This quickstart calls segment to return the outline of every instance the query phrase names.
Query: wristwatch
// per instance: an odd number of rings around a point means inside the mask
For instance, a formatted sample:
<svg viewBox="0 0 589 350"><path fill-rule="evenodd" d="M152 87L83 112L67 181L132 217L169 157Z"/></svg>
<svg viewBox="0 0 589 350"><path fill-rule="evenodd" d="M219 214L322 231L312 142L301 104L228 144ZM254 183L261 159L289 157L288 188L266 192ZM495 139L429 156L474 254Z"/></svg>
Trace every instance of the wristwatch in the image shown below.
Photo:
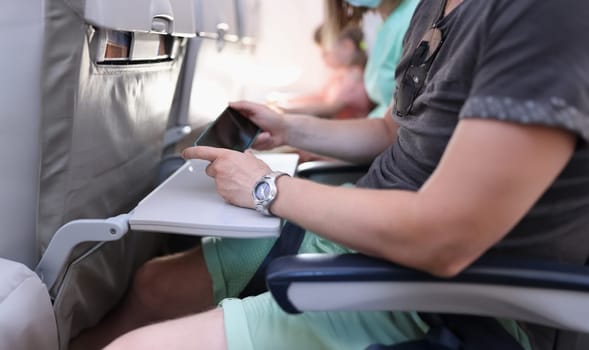
<svg viewBox="0 0 589 350"><path fill-rule="evenodd" d="M252 194L256 210L261 213L268 216L273 216L269 209L270 206L277 196L277 192L276 181L281 176L285 175L290 176L286 173L282 172L272 172L265 175L258 181L256 183L253 189Z"/></svg>

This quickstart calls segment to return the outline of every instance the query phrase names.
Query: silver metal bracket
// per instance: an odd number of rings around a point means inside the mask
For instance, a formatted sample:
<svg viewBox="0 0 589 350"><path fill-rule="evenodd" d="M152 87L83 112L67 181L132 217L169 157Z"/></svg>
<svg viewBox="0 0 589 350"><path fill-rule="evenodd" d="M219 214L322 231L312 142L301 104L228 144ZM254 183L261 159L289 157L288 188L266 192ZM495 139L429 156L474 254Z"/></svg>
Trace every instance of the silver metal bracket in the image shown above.
<svg viewBox="0 0 589 350"><path fill-rule="evenodd" d="M187 125L177 126L169 129L165 132L164 139L164 148L165 148L174 144L181 140L186 136L192 132L191 126Z"/></svg>
<svg viewBox="0 0 589 350"><path fill-rule="evenodd" d="M203 39L208 39L215 40L216 42L217 51L220 52L224 49L226 43L237 44L244 48L254 48L256 44L254 38L250 37L241 37L235 34L228 33L230 29L229 25L226 23L218 23L216 27L216 32L197 32L196 36Z"/></svg>
<svg viewBox="0 0 589 350"><path fill-rule="evenodd" d="M118 216L106 219L84 219L72 221L60 227L51 240L47 248L35 270L36 273L45 284L49 290L53 287L60 273L71 253L74 247L83 242L101 242L117 240L126 234L129 230L129 214L123 214Z"/></svg>

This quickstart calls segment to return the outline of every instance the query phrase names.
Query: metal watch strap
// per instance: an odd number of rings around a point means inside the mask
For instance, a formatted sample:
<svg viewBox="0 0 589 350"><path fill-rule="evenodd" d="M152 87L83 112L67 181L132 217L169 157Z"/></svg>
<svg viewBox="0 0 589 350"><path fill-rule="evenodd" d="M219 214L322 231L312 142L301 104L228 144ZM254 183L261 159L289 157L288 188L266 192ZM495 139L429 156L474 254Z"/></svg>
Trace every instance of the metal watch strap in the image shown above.
<svg viewBox="0 0 589 350"><path fill-rule="evenodd" d="M254 200L255 208L257 211L267 216L273 216L269 209L272 202L276 199L277 195L277 191L276 182L278 178L284 175L290 176L288 173L276 171L273 171L263 176L254 186L252 195ZM256 189L260 183L264 182L268 184L270 188L270 192L269 197L263 200L258 199L255 194Z"/></svg>

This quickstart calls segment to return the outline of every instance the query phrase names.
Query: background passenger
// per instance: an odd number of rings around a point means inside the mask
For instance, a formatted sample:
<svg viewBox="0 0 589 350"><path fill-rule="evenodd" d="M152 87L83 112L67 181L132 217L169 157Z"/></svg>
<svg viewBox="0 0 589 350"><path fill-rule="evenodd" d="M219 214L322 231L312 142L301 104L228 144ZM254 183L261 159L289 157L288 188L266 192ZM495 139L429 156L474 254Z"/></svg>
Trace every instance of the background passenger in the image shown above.
<svg viewBox="0 0 589 350"><path fill-rule="evenodd" d="M350 23L332 42L325 39L331 37L333 33L323 33L325 28L321 25L315 32L314 41L322 51L322 58L329 71L327 81L319 92L314 94L291 98L282 103L278 101L270 104L275 106L286 113L305 114L328 119L345 119L366 118L375 105L368 97L364 83L364 68L368 59L364 48L362 29L355 23ZM299 163L315 160L326 160L330 158L285 146L278 151L299 153Z"/></svg>
<svg viewBox="0 0 589 350"><path fill-rule="evenodd" d="M383 117L391 103L395 86L395 71L401 56L403 40L411 19L419 0L374 0L370 1L354 0L325 0L325 21L321 31L322 42L329 42L346 28L360 26L364 12L368 10L377 12L383 21L376 33L374 42L364 70L364 88L374 105L367 116L371 118ZM300 157L299 162L315 160L327 160L331 158L313 153L301 150L296 150ZM289 113L298 113L315 115L312 110L305 110L301 108L290 108L282 109Z"/></svg>
<svg viewBox="0 0 589 350"><path fill-rule="evenodd" d="M325 0L329 3L327 9L330 13L326 19L326 27L335 30L349 21L357 21L358 16L355 12L350 10L350 5L362 9L369 9L377 12L383 20L383 22L377 32L370 51L364 74L364 80L368 96L377 106L369 113L369 117L383 117L391 103L395 86L395 71L401 57L403 40L411 19L419 0Z"/></svg>
<svg viewBox="0 0 589 350"><path fill-rule="evenodd" d="M321 25L315 32L314 39L321 51L324 64L328 71L327 81L317 93L290 98L283 102L277 100L275 105L287 113L307 114L328 119L344 119L363 118L367 116L374 106L367 94L364 84L364 69L367 59L366 53L364 49L362 28L355 25L350 25L341 32L333 42L325 41Z"/></svg>
<svg viewBox="0 0 589 350"><path fill-rule="evenodd" d="M333 93L322 94L318 99L316 95L277 104L287 113L295 113L308 114L330 119L335 110L340 110L347 101L356 101L357 117L383 117L391 102L395 85L395 70L401 56L403 38L409 25L410 20L419 0L379 0L373 1L351 0L325 0L325 21L321 28L320 35L316 35L316 42L320 41L326 65L333 67L341 66L350 61L361 62L360 50L362 49L360 35L355 28L360 27L363 15L367 10L374 11L382 18L383 22L375 34L375 38L363 71L364 88L369 98L375 105L366 115L360 115L360 111L364 109L363 94L356 86L359 70L355 69L349 80L342 80L339 74L328 82L326 92L333 89ZM342 82L346 85L353 83L352 88L340 88ZM331 101L328 105L321 102L326 100ZM345 113L345 118L355 114ZM342 37L349 39L349 41L341 41ZM352 47L356 47L355 54Z"/></svg>

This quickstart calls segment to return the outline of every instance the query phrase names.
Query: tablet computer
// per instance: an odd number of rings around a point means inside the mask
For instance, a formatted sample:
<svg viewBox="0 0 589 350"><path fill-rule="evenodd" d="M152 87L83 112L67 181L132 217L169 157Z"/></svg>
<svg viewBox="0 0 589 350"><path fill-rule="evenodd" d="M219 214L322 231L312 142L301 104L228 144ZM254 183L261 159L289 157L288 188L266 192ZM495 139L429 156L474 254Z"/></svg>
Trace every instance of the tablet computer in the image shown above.
<svg viewBox="0 0 589 350"><path fill-rule="evenodd" d="M238 111L228 106L217 118L196 140L194 146L205 146L225 148L242 152L249 148L260 131L259 127Z"/></svg>

